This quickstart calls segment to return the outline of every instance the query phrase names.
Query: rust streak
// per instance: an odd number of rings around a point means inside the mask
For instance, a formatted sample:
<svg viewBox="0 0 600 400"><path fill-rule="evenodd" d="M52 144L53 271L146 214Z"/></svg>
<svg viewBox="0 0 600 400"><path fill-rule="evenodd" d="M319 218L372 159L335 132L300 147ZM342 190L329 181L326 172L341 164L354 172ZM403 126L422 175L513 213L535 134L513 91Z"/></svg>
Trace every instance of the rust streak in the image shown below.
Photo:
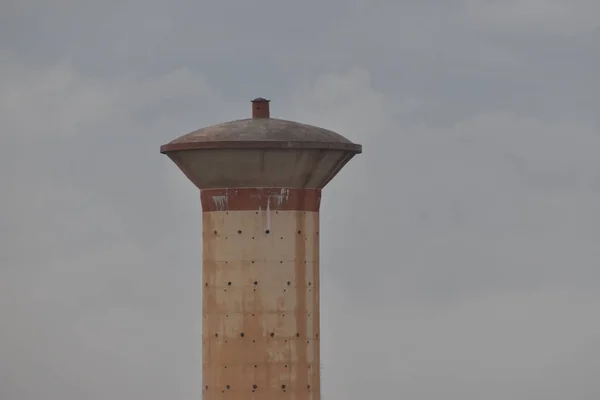
<svg viewBox="0 0 600 400"><path fill-rule="evenodd" d="M306 273L306 266L307 262L306 255L306 244L305 235L307 235L306 229L306 215L303 211L296 214L296 225L297 229L300 234L296 234L295 245L295 263L296 297L296 313L295 311L297 329L300 336L296 338L295 342L298 366L296 380L296 384L300 386L307 386L308 378L308 366L310 362L307 357L307 345L306 340L308 339L306 322L308 311L306 294L307 290Z"/></svg>
<svg viewBox="0 0 600 400"><path fill-rule="evenodd" d="M313 243L312 262L312 277L313 281L312 298L313 309L312 310L313 315L312 324L313 329L312 334L314 348L313 349L313 365L316 369L313 372L309 383L312 388L310 399L314 395L318 399L320 395L320 307L320 253L319 255L320 248L319 244L320 238L320 213L313 213L313 234L312 239Z"/></svg>

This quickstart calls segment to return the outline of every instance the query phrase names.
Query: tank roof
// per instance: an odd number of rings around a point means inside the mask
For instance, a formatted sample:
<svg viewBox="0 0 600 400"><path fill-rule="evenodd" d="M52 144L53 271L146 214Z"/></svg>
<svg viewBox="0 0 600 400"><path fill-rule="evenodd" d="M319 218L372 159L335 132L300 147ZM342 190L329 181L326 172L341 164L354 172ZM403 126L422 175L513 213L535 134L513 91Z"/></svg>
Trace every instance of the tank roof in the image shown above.
<svg viewBox="0 0 600 400"><path fill-rule="evenodd" d="M323 128L296 122L266 117L268 118L251 118L222 123L199 129L178 138L161 147L161 153L172 151L217 148L261 148L320 149L343 150L355 153L361 153L362 146L354 143L337 133Z"/></svg>
<svg viewBox="0 0 600 400"><path fill-rule="evenodd" d="M286 120L270 118L269 100L260 97L252 100L252 118L223 123L203 128L182 136L162 146L161 153L166 154L199 189L255 187L290 188L323 188L353 156L362 152L361 146L332 131L314 126Z"/></svg>

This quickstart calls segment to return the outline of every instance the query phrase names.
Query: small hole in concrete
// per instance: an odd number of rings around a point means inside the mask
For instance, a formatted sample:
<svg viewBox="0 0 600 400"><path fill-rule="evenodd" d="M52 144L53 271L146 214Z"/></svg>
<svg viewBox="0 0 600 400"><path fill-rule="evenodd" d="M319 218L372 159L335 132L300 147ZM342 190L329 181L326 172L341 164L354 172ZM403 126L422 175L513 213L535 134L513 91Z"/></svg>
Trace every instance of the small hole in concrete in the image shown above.
<svg viewBox="0 0 600 400"><path fill-rule="evenodd" d="M240 332L240 337L244 337L245 336L243 332L241 334Z"/></svg>
<svg viewBox="0 0 600 400"><path fill-rule="evenodd" d="M301 230L298 230L297 233L300 234L301 234Z"/></svg>
<svg viewBox="0 0 600 400"><path fill-rule="evenodd" d="M287 285L290 286L291 284L290 280L289 282L288 280Z"/></svg>
<svg viewBox="0 0 600 400"><path fill-rule="evenodd" d="M308 282L308 286L311 286L311 282Z"/></svg>
<svg viewBox="0 0 600 400"><path fill-rule="evenodd" d="M286 289L284 289L283 292L286 292Z"/></svg>
<svg viewBox="0 0 600 400"><path fill-rule="evenodd" d="M310 389L310 384L308 384L307 387L307 389Z"/></svg>
<svg viewBox="0 0 600 400"><path fill-rule="evenodd" d="M288 365L285 365L285 368L288 368Z"/></svg>
<svg viewBox="0 0 600 400"><path fill-rule="evenodd" d="M254 281L253 283L255 286L258 285L258 281Z"/></svg>
<svg viewBox="0 0 600 400"><path fill-rule="evenodd" d="M257 365L254 365L254 368L257 368Z"/></svg>
<svg viewBox="0 0 600 400"><path fill-rule="evenodd" d="M224 289L224 292L227 292L227 289Z"/></svg>
<svg viewBox="0 0 600 400"><path fill-rule="evenodd" d="M257 340L253 340L253 343L257 342L255 341Z"/></svg>
<svg viewBox="0 0 600 400"><path fill-rule="evenodd" d="M226 283L229 285L227 286L231 286L232 283L230 282Z"/></svg>
<svg viewBox="0 0 600 400"><path fill-rule="evenodd" d="M218 233L215 229L213 233L216 235Z"/></svg>
<svg viewBox="0 0 600 400"><path fill-rule="evenodd" d="M215 337L218 337L219 336L218 333L215 333Z"/></svg>
<svg viewBox="0 0 600 400"><path fill-rule="evenodd" d="M265 230L265 234L268 234L266 235L270 234L270 230L266 229L268 230Z"/></svg>
<svg viewBox="0 0 600 400"><path fill-rule="evenodd" d="M296 333L296 337L300 337L300 334L298 333Z"/></svg>
<svg viewBox="0 0 600 400"><path fill-rule="evenodd" d="M251 261L252 264L256 263L254 262L256 261Z"/></svg>
<svg viewBox="0 0 600 400"><path fill-rule="evenodd" d="M257 389L257 385L255 383L253 386L253 389Z"/></svg>
<svg viewBox="0 0 600 400"><path fill-rule="evenodd" d="M227 385L226 388L228 391L230 389L230 385Z"/></svg>
<svg viewBox="0 0 600 400"><path fill-rule="evenodd" d="M281 236L280 239L283 239L283 236Z"/></svg>
<svg viewBox="0 0 600 400"><path fill-rule="evenodd" d="M281 263L283 263L282 259L280 262Z"/></svg>
<svg viewBox="0 0 600 400"><path fill-rule="evenodd" d="M269 335L272 337L274 337L274 333L273 332Z"/></svg>
<svg viewBox="0 0 600 400"><path fill-rule="evenodd" d="M243 232L240 230L238 230L238 234L241 234Z"/></svg>
<svg viewBox="0 0 600 400"><path fill-rule="evenodd" d="M208 386L205 386L205 389L208 390Z"/></svg>
<svg viewBox="0 0 600 400"><path fill-rule="evenodd" d="M255 239L254 235L252 238L253 239Z"/></svg>
<svg viewBox="0 0 600 400"><path fill-rule="evenodd" d="M281 385L281 388L284 389L286 388L286 385Z"/></svg>

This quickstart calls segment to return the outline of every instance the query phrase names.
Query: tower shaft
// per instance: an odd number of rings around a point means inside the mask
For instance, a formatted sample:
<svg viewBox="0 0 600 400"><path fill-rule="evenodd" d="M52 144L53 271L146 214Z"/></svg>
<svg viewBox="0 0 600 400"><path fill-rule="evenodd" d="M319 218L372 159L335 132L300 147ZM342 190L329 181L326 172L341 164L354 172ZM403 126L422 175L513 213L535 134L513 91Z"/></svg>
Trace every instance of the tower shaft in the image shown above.
<svg viewBox="0 0 600 400"><path fill-rule="evenodd" d="M205 400L226 399L236 400L257 399L272 400L286 398L297 400L320 400L319 291L319 211L321 190L317 189L267 188L237 188L233 189L201 189L203 216L203 381Z"/></svg>

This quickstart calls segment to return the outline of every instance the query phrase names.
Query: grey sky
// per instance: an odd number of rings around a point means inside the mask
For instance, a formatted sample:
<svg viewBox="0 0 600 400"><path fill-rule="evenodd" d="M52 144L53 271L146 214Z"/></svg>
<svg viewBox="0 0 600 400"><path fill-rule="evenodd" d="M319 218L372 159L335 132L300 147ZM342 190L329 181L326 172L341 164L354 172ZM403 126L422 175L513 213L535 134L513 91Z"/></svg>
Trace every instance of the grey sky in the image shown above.
<svg viewBox="0 0 600 400"><path fill-rule="evenodd" d="M323 126L364 145L364 154L354 159L325 190L322 212L322 317L323 399L330 400L377 398L423 400L600 399L600 119L600 4L597 0L285 1L272 0L166 1L3 0L0 9L0 400L200 399L201 393L201 334L200 205L197 190L158 149L161 144L202 126L250 116L249 100L260 95L272 99L272 116Z"/></svg>

